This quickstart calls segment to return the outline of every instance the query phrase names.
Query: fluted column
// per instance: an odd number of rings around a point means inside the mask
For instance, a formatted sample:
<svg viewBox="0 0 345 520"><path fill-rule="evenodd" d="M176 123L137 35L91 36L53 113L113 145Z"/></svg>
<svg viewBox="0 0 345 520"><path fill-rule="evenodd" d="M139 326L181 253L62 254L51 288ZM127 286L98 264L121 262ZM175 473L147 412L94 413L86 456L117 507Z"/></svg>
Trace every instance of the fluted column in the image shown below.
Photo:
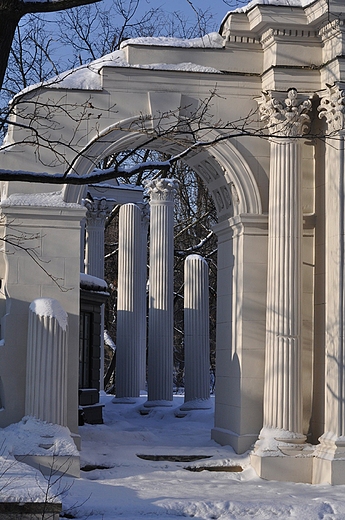
<svg viewBox="0 0 345 520"><path fill-rule="evenodd" d="M134 203L122 205L119 212L119 243L118 266L117 328L116 343L117 347L116 356L116 398L114 402L124 398L138 397L140 395L141 357L141 308L142 304L141 285L141 211Z"/></svg>
<svg viewBox="0 0 345 520"><path fill-rule="evenodd" d="M144 406L171 405L173 397L173 220L174 196L176 189L176 181L165 178L159 178L148 183L147 188L150 195L150 206L151 210L150 225L150 264L149 287L149 318L148 341L148 400Z"/></svg>
<svg viewBox="0 0 345 520"><path fill-rule="evenodd" d="M210 400L210 353L209 330L209 292L208 265L205 259L199 255L195 254L188 256L185 261L184 270L184 341L185 363L185 402L180 409L185 410L210 408Z"/></svg>
<svg viewBox="0 0 345 520"><path fill-rule="evenodd" d="M93 276L103 279L104 277L104 227L105 221L108 211L108 206L105 198L98 200L93 200L85 199L84 204L87 209L86 218L86 234L85 257L85 272Z"/></svg>
<svg viewBox="0 0 345 520"><path fill-rule="evenodd" d="M264 428L259 438L265 438L265 428L283 430L287 432L283 436L302 436L301 352L301 250L302 228L300 148L298 138L302 136L309 121L307 113L311 107L310 100L299 101L296 89L290 89L285 100L281 101L273 97L271 93L264 94L259 103L262 120L266 121L270 134L269 236L268 243L268 270L267 295L266 334L265 382L264 389Z"/></svg>
<svg viewBox="0 0 345 520"><path fill-rule="evenodd" d="M140 328L140 388L145 390L146 380L146 357L147 335L147 297L146 293L147 279L147 242L149 219L149 205L145 204L142 209L141 218L141 250L140 254L141 258L140 263L140 292L139 296L141 300L140 309L141 309Z"/></svg>
<svg viewBox="0 0 345 520"><path fill-rule="evenodd" d="M330 483L345 484L345 350L344 346L345 326L345 194L344 172L345 168L345 91L340 89L336 86L329 86L322 96L319 108L320 116L326 121L325 188L325 321L325 428L324 433L320 438L320 444L315 451L315 476L327 474L327 479L315 478L315 482L326 481Z"/></svg>
<svg viewBox="0 0 345 520"><path fill-rule="evenodd" d="M27 351L26 392L25 407L25 414L33 416L41 420L66 426L67 424L67 315L57 300L46 298L40 298L30 303L29 312Z"/></svg>

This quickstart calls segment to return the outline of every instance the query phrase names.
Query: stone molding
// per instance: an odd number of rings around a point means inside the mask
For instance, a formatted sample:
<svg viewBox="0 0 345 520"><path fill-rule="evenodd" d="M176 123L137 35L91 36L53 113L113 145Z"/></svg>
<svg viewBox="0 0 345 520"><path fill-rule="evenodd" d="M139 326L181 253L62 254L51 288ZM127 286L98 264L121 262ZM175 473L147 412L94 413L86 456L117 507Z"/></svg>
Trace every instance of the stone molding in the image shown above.
<svg viewBox="0 0 345 520"><path fill-rule="evenodd" d="M319 35L318 31L306 30L291 29L275 28L271 28L262 34L260 42L264 49L278 38L288 38L297 39L295 38L304 39L311 39L313 38L319 40Z"/></svg>
<svg viewBox="0 0 345 520"><path fill-rule="evenodd" d="M311 99L300 99L296 88L290 88L287 92L287 96L284 101L279 100L278 97L273 97L278 93L268 92L262 93L262 97L258 99L259 109L261 120L267 123L267 128L271 136L276 136L294 138L299 137L306 133L311 119L307 113L311 110Z"/></svg>
<svg viewBox="0 0 345 520"><path fill-rule="evenodd" d="M317 109L319 112L319 119L325 118L328 128L329 133L337 132L344 129L345 98L345 91L340 89L337 85L331 86L327 86L327 90L325 94L321 97L320 105Z"/></svg>
<svg viewBox="0 0 345 520"><path fill-rule="evenodd" d="M259 45L260 43L259 39L257 37L253 36L241 35L237 35L229 34L226 39L226 43L239 43L254 44Z"/></svg>
<svg viewBox="0 0 345 520"><path fill-rule="evenodd" d="M220 241L227 240L230 233L232 237L249 234L252 235L261 235L266 236L268 233L268 214L250 214L248 213L234 216L222 222L215 224L212 228Z"/></svg>
<svg viewBox="0 0 345 520"><path fill-rule="evenodd" d="M324 41L335 36L339 35L339 33L343 31L345 22L344 21L339 19L336 19L331 22L328 23L320 29L319 34L321 37L323 41Z"/></svg>

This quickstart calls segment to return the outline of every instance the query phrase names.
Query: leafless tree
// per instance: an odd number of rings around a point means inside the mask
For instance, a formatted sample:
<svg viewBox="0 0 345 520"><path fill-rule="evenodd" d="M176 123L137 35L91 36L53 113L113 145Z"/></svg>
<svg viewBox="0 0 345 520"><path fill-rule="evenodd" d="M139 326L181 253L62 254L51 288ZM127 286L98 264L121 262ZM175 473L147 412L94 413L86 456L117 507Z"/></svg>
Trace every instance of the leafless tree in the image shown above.
<svg viewBox="0 0 345 520"><path fill-rule="evenodd" d="M98 0L56 0L53 2L46 0L40 1L9 0L0 3L0 88L2 88L4 78L7 66L13 39L20 20L26 15L33 13L44 13L61 11L78 6L97 2Z"/></svg>

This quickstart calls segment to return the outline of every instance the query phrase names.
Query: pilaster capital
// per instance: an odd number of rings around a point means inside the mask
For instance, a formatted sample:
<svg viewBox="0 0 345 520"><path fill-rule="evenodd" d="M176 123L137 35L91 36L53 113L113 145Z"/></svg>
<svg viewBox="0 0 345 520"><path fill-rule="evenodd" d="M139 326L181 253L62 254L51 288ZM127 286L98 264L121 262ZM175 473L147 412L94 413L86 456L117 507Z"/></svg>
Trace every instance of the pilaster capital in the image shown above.
<svg viewBox="0 0 345 520"><path fill-rule="evenodd" d="M267 123L267 128L271 136L287 137L294 138L302 136L307 131L310 120L308 113L311 109L311 99L300 99L295 88L290 88L287 92L287 97L283 100L279 100L278 95L274 97L273 92L263 92L262 97L258 99L259 109L261 120Z"/></svg>
<svg viewBox="0 0 345 520"><path fill-rule="evenodd" d="M340 89L337 85L331 86L327 85L327 90L321 98L320 104L318 108L319 114L319 118L325 118L326 122L328 126L328 133L333 133L344 129L344 125L345 121L344 117L345 111L345 91Z"/></svg>
<svg viewBox="0 0 345 520"><path fill-rule="evenodd" d="M109 207L106 199L104 198L98 200L84 199L84 205L87 210L86 215L87 225L104 225L104 223L110 208Z"/></svg>
<svg viewBox="0 0 345 520"><path fill-rule="evenodd" d="M159 177L159 178L145 182L145 187L150 197L150 201L173 202L175 194L177 189L178 183L175 179L163 178Z"/></svg>

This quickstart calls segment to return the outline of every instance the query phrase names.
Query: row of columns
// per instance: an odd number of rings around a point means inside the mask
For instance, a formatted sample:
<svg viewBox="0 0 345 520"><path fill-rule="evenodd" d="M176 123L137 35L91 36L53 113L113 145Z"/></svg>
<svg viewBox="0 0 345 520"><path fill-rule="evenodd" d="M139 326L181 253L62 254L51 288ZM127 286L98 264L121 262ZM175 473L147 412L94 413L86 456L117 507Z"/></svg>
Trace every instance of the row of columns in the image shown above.
<svg viewBox="0 0 345 520"><path fill-rule="evenodd" d="M148 399L144 407L171 406L173 398L173 265L174 259L173 226L174 196L176 189L176 180L161 178L149 182L146 187L150 196L150 266L149 289L148 356ZM119 209L119 251L118 274L116 390L115 402L129 402L139 395L142 383L142 374L146 366L146 342L142 332L146 324L146 264L143 257L146 250L146 234L142 229L141 210L134 204L126 204ZM209 355L208 266L205 260L198 255L191 255L186 259L185 276L185 409L200 408L206 407L209 396Z"/></svg>

